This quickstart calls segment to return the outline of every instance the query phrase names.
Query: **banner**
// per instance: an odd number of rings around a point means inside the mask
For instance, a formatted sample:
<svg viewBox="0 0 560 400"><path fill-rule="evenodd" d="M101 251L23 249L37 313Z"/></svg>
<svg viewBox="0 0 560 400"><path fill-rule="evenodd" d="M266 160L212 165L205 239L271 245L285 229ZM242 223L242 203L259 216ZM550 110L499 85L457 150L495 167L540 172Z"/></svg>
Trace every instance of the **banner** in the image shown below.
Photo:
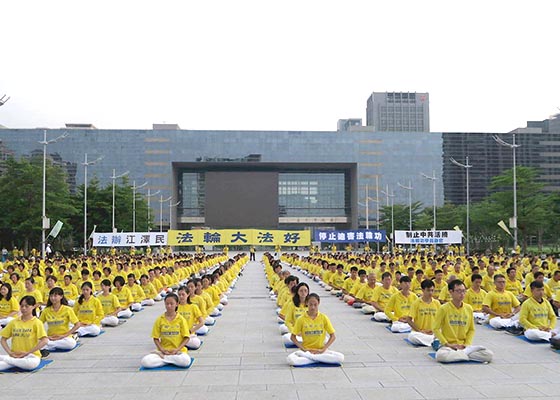
<svg viewBox="0 0 560 400"><path fill-rule="evenodd" d="M63 224L59 219L51 231L48 235L49 238L49 236L55 238L56 238L60 232L61 228L62 228Z"/></svg>
<svg viewBox="0 0 560 400"><path fill-rule="evenodd" d="M128 247L159 246L163 246L167 245L167 238L168 234L164 232L126 233L98 233L92 232L93 243L93 247Z"/></svg>
<svg viewBox="0 0 560 400"><path fill-rule="evenodd" d="M215 245L219 246L230 245L285 246L309 246L311 241L309 231L260 230L258 229L224 229L222 230L172 230L168 231L168 245L173 246L194 246Z"/></svg>
<svg viewBox="0 0 560 400"><path fill-rule="evenodd" d="M385 230L363 230L341 231L325 231L315 230L315 241L331 243L344 243L367 242L386 242L387 240Z"/></svg>
<svg viewBox="0 0 560 400"><path fill-rule="evenodd" d="M395 243L398 244L458 244L462 243L462 231L458 230L429 230L425 231L395 231Z"/></svg>

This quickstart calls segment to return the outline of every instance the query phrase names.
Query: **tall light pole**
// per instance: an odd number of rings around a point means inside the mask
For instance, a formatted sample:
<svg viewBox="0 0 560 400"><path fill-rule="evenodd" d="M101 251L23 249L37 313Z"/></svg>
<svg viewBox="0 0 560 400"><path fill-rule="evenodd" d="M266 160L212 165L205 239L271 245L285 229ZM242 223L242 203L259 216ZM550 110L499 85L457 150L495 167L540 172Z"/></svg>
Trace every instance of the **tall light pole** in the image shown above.
<svg viewBox="0 0 560 400"><path fill-rule="evenodd" d="M137 187L134 180L133 182L132 188L133 192L133 222L132 226L133 232L134 234L136 231L136 190L145 187L148 183L147 181L142 184L138 186Z"/></svg>
<svg viewBox="0 0 560 400"><path fill-rule="evenodd" d="M119 175L115 175L115 169L113 169L111 178L112 180L112 232L116 234L115 217L115 183L116 179L121 178L129 174L129 170Z"/></svg>
<svg viewBox="0 0 560 400"><path fill-rule="evenodd" d="M467 212L466 229L466 239L467 243L466 250L468 256L470 253L470 221L469 206L470 202L469 193L469 169L473 166L469 164L469 158L467 155L465 164L459 163L455 159L451 157L450 160L453 164L460 167L465 168L466 172L466 208Z"/></svg>
<svg viewBox="0 0 560 400"><path fill-rule="evenodd" d="M389 193L389 187L387 183L385 191L381 191L382 194L386 195L387 206L389 206L389 198L391 198L391 252L393 252L394 248L394 241L393 243L394 237L394 197L395 197L394 193L390 194Z"/></svg>
<svg viewBox="0 0 560 400"><path fill-rule="evenodd" d="M41 258L44 259L45 257L46 235L46 231L50 226L48 219L46 215L46 167L47 149L47 145L58 141L63 139L68 136L68 132L61 135L56 138L49 141L47 139L47 130L43 130L43 140L38 143L43 145L43 154L42 187L42 209L41 228L42 232L41 245ZM4 97L1 98L0 101L1 102Z"/></svg>
<svg viewBox="0 0 560 400"><path fill-rule="evenodd" d="M366 230L369 230L369 199L368 188L368 184L366 184L365 189L365 200L366 218Z"/></svg>
<svg viewBox="0 0 560 400"><path fill-rule="evenodd" d="M169 229L173 228L172 227L172 209L173 207L177 207L181 202L182 201L179 201L173 204L171 203L171 199L170 197L169 204Z"/></svg>
<svg viewBox="0 0 560 400"><path fill-rule="evenodd" d="M413 188L411 184L411 182L409 179L409 185L407 186L400 184L402 183L397 182L397 185L403 189L407 190L409 194L409 230L412 231L412 196L411 196Z"/></svg>
<svg viewBox="0 0 560 400"><path fill-rule="evenodd" d="M151 211L150 201L151 197L152 197L160 193L160 190L155 191L157 192L151 193L151 188L148 188L148 192L146 196L147 198L147 225L148 233L150 230L150 209Z"/></svg>
<svg viewBox="0 0 560 400"><path fill-rule="evenodd" d="M163 199L163 195L160 195L160 201L159 199L160 205L160 232L163 232L162 228L163 224L163 203L171 200L172 198L172 196L169 197L165 199Z"/></svg>
<svg viewBox="0 0 560 400"><path fill-rule="evenodd" d="M498 144L512 149L513 157L513 214L514 212L513 218L514 240L514 250L516 250L518 245L517 207L517 192L516 169L516 148L520 147L520 145L517 145L515 140L517 135L514 132L512 135L512 142L511 144L502 140L498 135L494 135L493 138Z"/></svg>
<svg viewBox="0 0 560 400"><path fill-rule="evenodd" d="M88 187L87 170L88 166L92 166L103 159L103 157L100 157L93 161L88 162L87 153L85 155L84 163L81 164L84 166L84 239L83 243L84 247L84 255L87 255L87 242L88 238L87 233L87 185Z"/></svg>
<svg viewBox="0 0 560 400"><path fill-rule="evenodd" d="M436 181L437 179L435 175L435 170L433 170L432 176L429 176L421 172L421 176L424 178L432 181L433 191L433 231L436 231Z"/></svg>

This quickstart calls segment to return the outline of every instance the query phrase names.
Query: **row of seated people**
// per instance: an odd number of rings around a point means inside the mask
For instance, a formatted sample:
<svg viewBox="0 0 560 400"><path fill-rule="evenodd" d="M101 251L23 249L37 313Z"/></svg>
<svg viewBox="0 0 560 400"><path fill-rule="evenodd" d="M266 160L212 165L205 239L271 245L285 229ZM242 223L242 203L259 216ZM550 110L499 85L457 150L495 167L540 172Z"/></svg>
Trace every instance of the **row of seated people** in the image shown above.
<svg viewBox="0 0 560 400"><path fill-rule="evenodd" d="M278 307L277 316L284 345L294 345L299 349L287 356L287 364L293 366L303 366L315 363L336 364L343 364L344 354L329 349L336 339L334 328L328 316L319 311L320 299L319 294L309 292L309 286L305 283L300 283L297 276L289 276L284 280L285 286L278 285L281 280L273 271L279 266L279 260L274 260L270 254L264 254L263 261L271 293L271 299L276 300ZM279 291L274 290L279 287Z"/></svg>
<svg viewBox="0 0 560 400"><path fill-rule="evenodd" d="M43 308L34 297L29 295L23 296L19 302L12 296L10 283L3 283L0 288L0 311L10 311L9 316L1 314L6 325L0 333L2 337L2 346L8 355L0 357L0 370L15 367L27 369L35 369L40 361L41 352L57 350L69 350L75 348L79 336L96 336L100 334L102 325L109 326L117 326L120 318L129 318L132 314L131 306L124 308L121 304L128 304L132 301L131 290L124 286L124 279L118 275L114 280L115 287L125 294L125 299L122 303L117 294L111 292L111 282L107 279L102 282L102 291L96 296L93 292L93 285L89 282L82 283L81 294L71 308L61 287L54 287L50 290L47 303ZM219 293L216 306L211 313L216 316L227 301L226 291L221 292L223 287L229 287L234 272L228 271L231 263L218 268L213 274L191 279L185 283L180 292L184 302L183 312L192 332L189 336L190 348L195 349L200 346L200 341L195 334L205 334L209 331L206 325L213 325L213 318L205 314L208 310L207 301L214 305L211 293ZM12 338L12 346L8 346L7 338ZM146 305L153 305L156 299L152 299ZM210 281L216 276L214 284L210 286ZM163 293L167 297L171 292ZM135 276L131 275L130 280Z"/></svg>

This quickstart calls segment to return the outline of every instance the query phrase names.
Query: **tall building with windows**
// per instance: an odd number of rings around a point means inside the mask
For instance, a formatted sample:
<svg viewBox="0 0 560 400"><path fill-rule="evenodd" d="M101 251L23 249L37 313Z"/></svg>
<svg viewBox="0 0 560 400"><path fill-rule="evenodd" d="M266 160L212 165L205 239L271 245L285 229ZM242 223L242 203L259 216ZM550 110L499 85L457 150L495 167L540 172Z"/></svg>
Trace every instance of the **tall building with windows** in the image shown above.
<svg viewBox="0 0 560 400"><path fill-rule="evenodd" d="M367 126L374 127L373 131L384 132L430 132L429 109L429 93L401 92L373 92L367 101L366 118L366 122Z"/></svg>

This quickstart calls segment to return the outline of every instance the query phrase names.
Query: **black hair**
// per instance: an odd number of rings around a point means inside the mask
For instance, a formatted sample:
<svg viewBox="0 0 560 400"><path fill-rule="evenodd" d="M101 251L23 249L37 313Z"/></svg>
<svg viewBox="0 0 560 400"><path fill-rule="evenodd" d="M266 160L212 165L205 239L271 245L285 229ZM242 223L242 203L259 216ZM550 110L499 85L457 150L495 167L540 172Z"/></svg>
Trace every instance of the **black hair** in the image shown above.
<svg viewBox="0 0 560 400"><path fill-rule="evenodd" d="M120 276L116 276L113 281L113 285L116 286L116 283L120 283L122 287L123 286L125 285L125 281L123 277L119 275Z"/></svg>
<svg viewBox="0 0 560 400"><path fill-rule="evenodd" d="M501 279L505 279L505 276L501 274L495 274L493 278L494 282L498 279L503 278Z"/></svg>
<svg viewBox="0 0 560 400"><path fill-rule="evenodd" d="M295 281L299 282L299 278L297 276L291 275L286 278L285 277L284 283L287 285L292 282Z"/></svg>
<svg viewBox="0 0 560 400"><path fill-rule="evenodd" d="M192 304L188 289L187 288L186 286L182 285L178 287L177 294L180 291L184 291L187 295L187 304Z"/></svg>
<svg viewBox="0 0 560 400"><path fill-rule="evenodd" d="M293 298L293 302L296 307L300 307L301 305L300 299L298 293L300 288L304 286L307 287L309 294L309 287L305 282L301 282L293 288L292 287L293 294L294 292Z"/></svg>
<svg viewBox="0 0 560 400"><path fill-rule="evenodd" d="M509 274L511 271L516 271L516 268L512 267L508 267L510 268L507 268L506 272L509 276Z"/></svg>
<svg viewBox="0 0 560 400"><path fill-rule="evenodd" d="M392 278L392 276L390 272L384 272L381 277L381 280L383 280L388 277L391 278Z"/></svg>
<svg viewBox="0 0 560 400"><path fill-rule="evenodd" d="M471 277L471 282L473 282L477 279L481 279L481 280L483 279L482 275L478 274L473 274Z"/></svg>
<svg viewBox="0 0 560 400"><path fill-rule="evenodd" d="M462 281L458 279L455 279L448 283L448 289L449 291L453 291L455 288L455 287L459 286L464 285L463 281Z"/></svg>
<svg viewBox="0 0 560 400"><path fill-rule="evenodd" d="M174 299L177 304L175 311L179 310L178 309L179 300L177 294L173 293L170 293L166 296L165 301L169 298L170 298Z"/></svg>
<svg viewBox="0 0 560 400"><path fill-rule="evenodd" d="M539 271L535 272L533 276L534 278L535 279L536 279L541 276L544 276L544 273L542 271Z"/></svg>
<svg viewBox="0 0 560 400"><path fill-rule="evenodd" d="M307 306L308 301L313 298L315 298L320 304L320 296L316 293L310 293L306 298L305 303Z"/></svg>
<svg viewBox="0 0 560 400"><path fill-rule="evenodd" d="M399 281L399 283L410 282L411 282L411 280L407 275L403 275L403 277L402 275Z"/></svg>
<svg viewBox="0 0 560 400"><path fill-rule="evenodd" d="M353 265L350 269L351 272L358 271L358 267L354 266Z"/></svg>
<svg viewBox="0 0 560 400"><path fill-rule="evenodd" d="M33 307L32 311L32 315L36 317L37 315L35 305L36 307L36 299L32 296L27 295L23 297L19 300L20 307L24 301L28 306L32 306Z"/></svg>
<svg viewBox="0 0 560 400"><path fill-rule="evenodd" d="M11 300L12 296L12 287L9 283L5 282L0 286L1 287L7 287L8 289L8 293L7 293L5 298L7 301ZM0 300L2 300L4 298L3 295L0 294Z"/></svg>
<svg viewBox="0 0 560 400"><path fill-rule="evenodd" d="M112 285L110 280L108 279L104 279L101 281L101 285L108 286L111 288L111 284ZM110 290L111 292L111 289Z"/></svg>
<svg viewBox="0 0 560 400"><path fill-rule="evenodd" d="M421 289L426 289L435 287L435 285L432 280L426 279L421 282Z"/></svg>
<svg viewBox="0 0 560 400"><path fill-rule="evenodd" d="M48 296L48 300L46 306L47 307L53 306L52 305L52 301L51 303L50 296L56 294L57 294L62 296L61 300L61 304L66 306L68 305L68 301L65 297L64 295L64 291L59 287L55 287L51 289Z"/></svg>
<svg viewBox="0 0 560 400"><path fill-rule="evenodd" d="M367 275L367 271L364 269L360 269L358 272L359 277L360 276L365 275Z"/></svg>
<svg viewBox="0 0 560 400"><path fill-rule="evenodd" d="M531 281L530 288L531 290L535 289L539 289L544 287L544 286L543 282L539 281L533 281L532 283Z"/></svg>
<svg viewBox="0 0 560 400"><path fill-rule="evenodd" d="M91 283L88 280L81 285L81 289L85 288L83 287L89 287L93 292L93 287ZM79 295L78 302L80 305L82 304L84 300L84 296L83 293Z"/></svg>

